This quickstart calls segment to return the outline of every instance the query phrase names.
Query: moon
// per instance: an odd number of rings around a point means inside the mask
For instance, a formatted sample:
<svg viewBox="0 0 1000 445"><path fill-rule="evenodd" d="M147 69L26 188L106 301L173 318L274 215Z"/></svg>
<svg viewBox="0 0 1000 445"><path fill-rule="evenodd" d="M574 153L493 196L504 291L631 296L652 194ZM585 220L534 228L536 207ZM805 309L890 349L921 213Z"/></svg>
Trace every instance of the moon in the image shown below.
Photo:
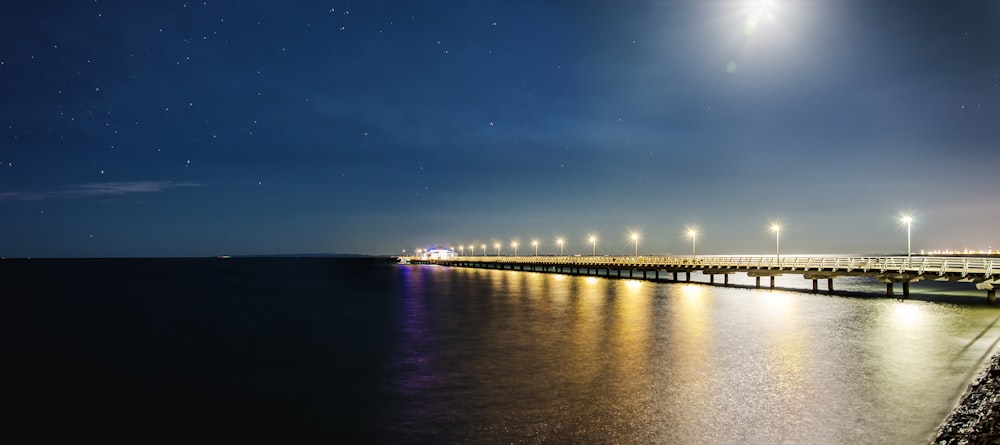
<svg viewBox="0 0 1000 445"><path fill-rule="evenodd" d="M752 36L761 22L773 20L776 9L776 0L751 0L747 7L747 20L744 27L744 33L748 36Z"/></svg>

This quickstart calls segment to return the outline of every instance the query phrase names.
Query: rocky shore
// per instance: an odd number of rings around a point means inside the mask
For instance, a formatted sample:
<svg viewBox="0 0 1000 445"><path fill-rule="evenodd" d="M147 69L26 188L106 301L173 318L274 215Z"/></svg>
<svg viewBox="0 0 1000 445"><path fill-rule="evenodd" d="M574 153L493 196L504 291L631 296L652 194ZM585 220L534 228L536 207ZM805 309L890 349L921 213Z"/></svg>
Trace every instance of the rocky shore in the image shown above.
<svg viewBox="0 0 1000 445"><path fill-rule="evenodd" d="M933 444L950 445L957 445L1000 444L1000 354L993 356L986 368L975 378L957 406L940 429Z"/></svg>

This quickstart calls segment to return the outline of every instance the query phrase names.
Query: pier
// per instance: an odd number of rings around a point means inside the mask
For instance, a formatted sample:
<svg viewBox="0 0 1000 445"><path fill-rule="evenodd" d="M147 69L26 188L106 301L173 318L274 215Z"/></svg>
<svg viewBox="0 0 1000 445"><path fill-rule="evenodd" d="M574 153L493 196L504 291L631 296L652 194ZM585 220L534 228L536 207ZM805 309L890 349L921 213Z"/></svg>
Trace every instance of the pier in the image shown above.
<svg viewBox="0 0 1000 445"><path fill-rule="evenodd" d="M699 272L709 277L709 284L729 284L729 274L741 273L755 278L756 288L761 287L761 278L769 278L771 289L775 284L775 277L787 274L795 274L812 281L812 291L819 291L820 281L826 281L826 291L834 292L834 279L839 277L858 276L871 277L886 284L886 297L894 297L894 285L901 284L903 298L909 297L910 283L926 280L964 282L986 291L987 301L996 304L996 287L1000 286L1000 259L991 257L893 256L853 257L823 256L715 256L459 256L441 259L408 258L413 263L436 264L455 267L468 267L606 277L657 280L668 277L673 281L690 281L691 272ZM721 283L717 283L716 276L721 276Z"/></svg>

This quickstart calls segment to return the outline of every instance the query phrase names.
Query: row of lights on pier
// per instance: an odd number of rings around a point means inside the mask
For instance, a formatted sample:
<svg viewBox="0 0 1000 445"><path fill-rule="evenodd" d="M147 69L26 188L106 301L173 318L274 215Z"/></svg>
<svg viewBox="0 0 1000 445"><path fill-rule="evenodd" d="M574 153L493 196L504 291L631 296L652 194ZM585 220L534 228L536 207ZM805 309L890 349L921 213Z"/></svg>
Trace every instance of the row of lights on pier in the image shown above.
<svg viewBox="0 0 1000 445"><path fill-rule="evenodd" d="M630 238L635 244L636 257L638 255L638 243L639 235L636 231L630 234ZM562 238L556 238L556 245L558 245L560 250L560 256L564 255L564 248L565 240ZM594 235L590 235L588 241L593 247L593 255L596 256L596 249L597 237ZM531 244L534 248L534 253L536 257L538 254L539 240L532 240ZM518 241L512 241L510 245L513 251L513 255L517 256ZM493 246L497 251L497 257L501 254L502 243L496 242ZM479 246L483 251L483 255L487 255L486 248L486 243ZM461 244L458 248L459 252L464 255L465 246ZM475 249L475 245L469 245L470 254L474 255ZM425 251L422 249L416 249L417 255ZM690 235L694 236L697 232L689 231ZM456 250L452 246L451 250Z"/></svg>
<svg viewBox="0 0 1000 445"><path fill-rule="evenodd" d="M907 230L907 256L912 257L911 240L911 228L913 220L911 215L906 214L900 217L900 221L906 224ZM775 233L776 247L776 257L780 262L780 234L782 227L780 223L772 223L770 229ZM697 237L699 233L696 228L687 228L687 235L692 239L692 256L697 258ZM638 257L638 244L640 236L639 232L630 232L629 239L634 243L635 249L635 256ZM593 247L592 255L596 256L597 252L596 247L597 243L597 239L596 235L588 235L588 241ZM559 247L559 255L563 257L565 240L561 237L556 239L556 243ZM534 247L534 256L538 255L539 240L533 239L530 244ZM501 255L502 244L497 242L493 244L497 252L497 257ZM512 241L511 246L514 256L517 256L517 249L518 245L517 241ZM487 255L487 244L481 244L480 247L483 251L483 255ZM469 245L470 255L475 255L475 245ZM458 247L460 254L464 255L465 249L464 244ZM418 256L425 251L417 248L416 252ZM453 246L450 250L455 250Z"/></svg>

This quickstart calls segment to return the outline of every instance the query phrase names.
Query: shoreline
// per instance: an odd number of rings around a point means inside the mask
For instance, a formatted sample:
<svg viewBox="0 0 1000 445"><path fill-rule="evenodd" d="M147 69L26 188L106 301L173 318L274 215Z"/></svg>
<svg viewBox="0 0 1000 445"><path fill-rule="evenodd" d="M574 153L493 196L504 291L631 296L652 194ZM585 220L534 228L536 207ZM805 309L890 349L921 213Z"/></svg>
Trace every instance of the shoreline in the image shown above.
<svg viewBox="0 0 1000 445"><path fill-rule="evenodd" d="M970 384L956 406L945 420L939 429L932 443L938 445L993 444L1000 443L1000 353L996 353L989 361L985 367Z"/></svg>

